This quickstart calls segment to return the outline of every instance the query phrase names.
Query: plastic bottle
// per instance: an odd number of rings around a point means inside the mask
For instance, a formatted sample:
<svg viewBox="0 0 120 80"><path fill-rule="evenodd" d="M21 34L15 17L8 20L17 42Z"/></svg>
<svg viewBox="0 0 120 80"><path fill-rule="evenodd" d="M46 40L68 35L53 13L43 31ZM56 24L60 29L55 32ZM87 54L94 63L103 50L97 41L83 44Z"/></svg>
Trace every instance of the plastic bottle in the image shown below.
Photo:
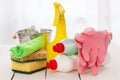
<svg viewBox="0 0 120 80"><path fill-rule="evenodd" d="M77 54L77 52L78 50L76 45L75 44L73 39L65 38L67 39L64 39L60 42L53 46L53 51L59 53L61 53L67 56L69 56Z"/></svg>
<svg viewBox="0 0 120 80"><path fill-rule="evenodd" d="M56 2L54 4L55 9L55 13L53 25L54 26L56 27L56 34L54 40L52 42L48 43L47 48L47 54L48 52L47 57L47 61L54 59L54 57L58 55L57 53L53 51L53 45L54 45L60 41L61 40L67 37L66 30L66 23L64 15L65 11L61 4L60 4Z"/></svg>
<svg viewBox="0 0 120 80"><path fill-rule="evenodd" d="M62 72L69 72L75 70L77 70L77 61L78 57L79 56L75 55L69 57L64 55L57 55L59 56L55 57L55 59L51 60L48 62L47 63L47 68L52 70L56 70Z"/></svg>

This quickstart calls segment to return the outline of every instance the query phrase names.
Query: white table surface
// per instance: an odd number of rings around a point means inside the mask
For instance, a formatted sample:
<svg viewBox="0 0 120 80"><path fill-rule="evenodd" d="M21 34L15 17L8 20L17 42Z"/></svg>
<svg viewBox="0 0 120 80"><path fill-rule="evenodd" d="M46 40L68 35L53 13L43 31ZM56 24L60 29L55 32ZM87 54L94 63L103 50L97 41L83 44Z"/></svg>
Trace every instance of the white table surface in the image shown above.
<svg viewBox="0 0 120 80"><path fill-rule="evenodd" d="M114 43L112 43L111 45L110 43L109 49L110 50L108 50L111 56L111 62L103 67L100 67L99 70L99 74L97 76L93 76L90 74L90 70L86 71L86 73L82 74L81 77L82 80L119 80L120 78L120 46L119 46ZM1 62L0 67L0 80L10 80L12 75L13 75L13 72L11 70L11 61L10 59L9 48L12 46L8 45L0 45L0 64ZM66 80L64 79L69 80L79 80L78 73L77 75L77 71L69 72L71 73L64 73L55 71L47 70L47 76L46 80ZM15 75L13 79L14 80L45 80L45 70L42 70L44 71L37 72L33 74L27 75L25 74L15 73Z"/></svg>

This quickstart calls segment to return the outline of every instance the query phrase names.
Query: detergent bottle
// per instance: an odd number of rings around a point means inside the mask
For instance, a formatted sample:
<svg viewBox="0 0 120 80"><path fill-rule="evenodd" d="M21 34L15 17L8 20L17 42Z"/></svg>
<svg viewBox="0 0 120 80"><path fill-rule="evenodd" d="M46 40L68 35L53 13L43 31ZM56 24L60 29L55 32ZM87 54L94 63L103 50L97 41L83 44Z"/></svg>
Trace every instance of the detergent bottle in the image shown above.
<svg viewBox="0 0 120 80"><path fill-rule="evenodd" d="M64 39L56 44L56 45L53 46L53 51L57 52L58 53L62 53L64 55L69 56L77 54L78 50L76 45L73 39L67 38L65 39Z"/></svg>
<svg viewBox="0 0 120 80"><path fill-rule="evenodd" d="M61 4L60 4L56 2L54 4L55 9L55 13L53 25L54 26L56 27L56 33L55 37L53 41L48 43L47 48L47 53L48 51L47 57L47 61L51 60L52 59L59 54L57 54L57 53L53 51L53 45L54 45L60 41L61 40L67 37L66 30L66 23L64 15L65 11Z"/></svg>
<svg viewBox="0 0 120 80"><path fill-rule="evenodd" d="M70 72L74 70L77 70L77 67L78 55L67 56L63 55L59 55L55 57L55 59L49 61L49 63L48 61L46 65L47 69L56 70L62 72Z"/></svg>

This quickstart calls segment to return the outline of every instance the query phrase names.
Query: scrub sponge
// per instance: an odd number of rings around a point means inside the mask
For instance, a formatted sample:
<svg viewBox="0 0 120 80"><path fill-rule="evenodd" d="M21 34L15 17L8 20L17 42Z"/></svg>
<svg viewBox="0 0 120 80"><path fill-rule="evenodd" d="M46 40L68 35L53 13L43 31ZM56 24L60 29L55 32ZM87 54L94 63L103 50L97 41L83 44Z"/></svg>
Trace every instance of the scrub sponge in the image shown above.
<svg viewBox="0 0 120 80"><path fill-rule="evenodd" d="M11 57L12 63L12 71L22 73L29 74L42 70L46 68L46 50L42 49L39 50L28 56L21 58L17 58L13 56Z"/></svg>

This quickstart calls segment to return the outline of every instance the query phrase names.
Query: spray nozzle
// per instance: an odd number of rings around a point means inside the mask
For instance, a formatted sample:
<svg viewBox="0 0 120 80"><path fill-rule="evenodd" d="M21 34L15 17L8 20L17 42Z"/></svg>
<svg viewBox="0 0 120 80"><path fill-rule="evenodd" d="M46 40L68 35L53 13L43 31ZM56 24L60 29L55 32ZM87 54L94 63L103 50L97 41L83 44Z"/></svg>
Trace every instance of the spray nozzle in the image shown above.
<svg viewBox="0 0 120 80"><path fill-rule="evenodd" d="M64 15L65 11L63 7L60 3L55 2L54 4L55 10L55 14L54 19L53 26L56 26L57 25L59 20L62 19L64 19Z"/></svg>

